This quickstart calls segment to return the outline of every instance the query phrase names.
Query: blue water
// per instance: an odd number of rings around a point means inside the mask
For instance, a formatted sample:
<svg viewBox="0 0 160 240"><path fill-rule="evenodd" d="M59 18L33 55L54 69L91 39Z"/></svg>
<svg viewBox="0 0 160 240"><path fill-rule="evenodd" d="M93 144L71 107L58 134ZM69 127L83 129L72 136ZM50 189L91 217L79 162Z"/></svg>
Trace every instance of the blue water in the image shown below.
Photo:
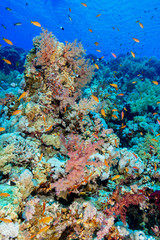
<svg viewBox="0 0 160 240"><path fill-rule="evenodd" d="M15 45L28 50L32 47L32 38L40 33L41 29L29 23L32 21L38 21L45 28L52 32L59 40L63 42L67 41L72 42L75 38L82 42L88 53L96 54L99 58L103 55L107 58L111 57L111 52L113 52L117 55L133 51L140 56L153 56L160 57L159 41L160 35L160 2L157 0L152 1L148 0L138 1L140 0L129 1L123 0L119 1L115 0L109 1L108 0L92 1L86 0L87 7L82 6L80 0L70 1L72 0L43 0L25 1L21 0L17 1L12 0L8 1L0 1L0 7L1 11L0 16L0 22L8 28L6 30L0 25L1 32L1 36L10 39ZM137 45L132 39L133 37L138 38L141 42ZM140 28L139 24L134 22L138 20L144 25L144 29ZM17 22L21 22L22 26L13 26ZM99 47L94 46L94 42L99 42ZM4 7L9 7L13 11L7 11ZM100 49L102 53L97 53L96 49ZM102 15L100 17L96 17L97 13ZM3 41L0 41L0 44L6 45ZM92 29L93 33L89 32L88 29ZM72 21L70 21L68 15L70 15ZM62 26L65 30L60 30ZM71 12L69 12L69 8L71 8Z"/></svg>

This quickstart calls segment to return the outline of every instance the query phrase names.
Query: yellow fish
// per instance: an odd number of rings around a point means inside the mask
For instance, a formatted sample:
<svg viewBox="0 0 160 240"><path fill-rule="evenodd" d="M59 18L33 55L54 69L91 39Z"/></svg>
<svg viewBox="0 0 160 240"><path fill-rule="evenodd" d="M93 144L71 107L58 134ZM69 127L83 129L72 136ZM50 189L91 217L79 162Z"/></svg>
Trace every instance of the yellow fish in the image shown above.
<svg viewBox="0 0 160 240"><path fill-rule="evenodd" d="M12 64L10 60L3 58L3 61L10 65Z"/></svg>
<svg viewBox="0 0 160 240"><path fill-rule="evenodd" d="M131 55L135 58L135 53L131 51Z"/></svg>
<svg viewBox="0 0 160 240"><path fill-rule="evenodd" d="M94 64L97 69L99 69L99 67L96 63Z"/></svg>
<svg viewBox="0 0 160 240"><path fill-rule="evenodd" d="M160 84L156 81L151 81L156 85Z"/></svg>
<svg viewBox="0 0 160 240"><path fill-rule="evenodd" d="M39 220L39 223L50 223L53 219L53 217L49 216L50 217L45 217Z"/></svg>
<svg viewBox="0 0 160 240"><path fill-rule="evenodd" d="M116 175L111 179L112 181L118 179L120 176L121 175Z"/></svg>
<svg viewBox="0 0 160 240"><path fill-rule="evenodd" d="M0 221L2 221L6 223L11 223L12 221L12 220L4 218L0 218Z"/></svg>
<svg viewBox="0 0 160 240"><path fill-rule="evenodd" d="M41 24L39 22L35 21L31 21L30 23L38 27L41 27Z"/></svg>
<svg viewBox="0 0 160 240"><path fill-rule="evenodd" d="M3 39L7 44L12 45L14 44L9 40L5 38L3 38Z"/></svg>
<svg viewBox="0 0 160 240"><path fill-rule="evenodd" d="M97 102L99 102L99 100L96 96L92 95L92 98Z"/></svg>
<svg viewBox="0 0 160 240"><path fill-rule="evenodd" d="M13 117L13 115L17 115L21 113L22 111L21 110L17 110L13 112L12 115Z"/></svg>
<svg viewBox="0 0 160 240"><path fill-rule="evenodd" d="M9 197L10 195L11 194L5 193L0 193L0 197Z"/></svg>
<svg viewBox="0 0 160 240"><path fill-rule="evenodd" d="M80 3L85 7L87 7L87 4L85 3Z"/></svg>
<svg viewBox="0 0 160 240"><path fill-rule="evenodd" d="M26 92L23 92L18 99L19 100L21 100L24 96L25 98Z"/></svg>
<svg viewBox="0 0 160 240"><path fill-rule="evenodd" d="M106 117L106 115L104 109L101 109L101 112L102 116Z"/></svg>
<svg viewBox="0 0 160 240"><path fill-rule="evenodd" d="M131 38L136 42L139 43L140 42L139 39L135 38Z"/></svg>
<svg viewBox="0 0 160 240"><path fill-rule="evenodd" d="M117 84L110 84L110 86L115 87L113 88L118 88Z"/></svg>
<svg viewBox="0 0 160 240"><path fill-rule="evenodd" d="M143 24L139 22L140 27L143 28L144 28Z"/></svg>
<svg viewBox="0 0 160 240"><path fill-rule="evenodd" d="M0 128L0 132L5 131L5 128L1 127Z"/></svg>

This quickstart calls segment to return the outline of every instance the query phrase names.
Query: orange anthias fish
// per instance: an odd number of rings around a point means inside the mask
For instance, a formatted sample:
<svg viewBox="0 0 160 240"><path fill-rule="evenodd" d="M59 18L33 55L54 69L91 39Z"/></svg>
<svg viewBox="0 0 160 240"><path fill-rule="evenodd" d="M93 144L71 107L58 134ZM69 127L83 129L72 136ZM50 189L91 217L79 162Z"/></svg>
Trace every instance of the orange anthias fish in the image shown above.
<svg viewBox="0 0 160 240"><path fill-rule="evenodd" d="M117 179L121 176L119 175L114 175L116 176L112 177L111 181L112 179L112 181Z"/></svg>
<svg viewBox="0 0 160 240"><path fill-rule="evenodd" d="M92 33L93 33L93 30L91 29L87 29Z"/></svg>
<svg viewBox="0 0 160 240"><path fill-rule="evenodd" d="M140 42L139 39L135 38L131 38L136 42L139 43Z"/></svg>
<svg viewBox="0 0 160 240"><path fill-rule="evenodd" d="M50 217L45 217L39 220L39 223L50 223L53 219L53 217L49 216Z"/></svg>
<svg viewBox="0 0 160 240"><path fill-rule="evenodd" d="M87 4L85 3L80 3L85 7L87 7Z"/></svg>
<svg viewBox="0 0 160 240"><path fill-rule="evenodd" d="M98 50L96 49L97 52L101 52L101 50Z"/></svg>
<svg viewBox="0 0 160 240"><path fill-rule="evenodd" d="M11 45L13 45L12 41L9 40L5 38L2 39L8 44Z"/></svg>
<svg viewBox="0 0 160 240"><path fill-rule="evenodd" d="M156 85L160 84L156 81L151 81Z"/></svg>
<svg viewBox="0 0 160 240"><path fill-rule="evenodd" d="M5 131L5 128L1 127L0 128L0 132Z"/></svg>
<svg viewBox="0 0 160 240"><path fill-rule="evenodd" d="M116 95L120 96L124 96L124 94L122 93Z"/></svg>
<svg viewBox="0 0 160 240"><path fill-rule="evenodd" d="M114 84L108 84L111 86L117 89L118 89L118 85L113 83Z"/></svg>
<svg viewBox="0 0 160 240"><path fill-rule="evenodd" d="M96 17L100 17L101 15L102 14L98 14L97 16L96 14Z"/></svg>
<svg viewBox="0 0 160 240"><path fill-rule="evenodd" d="M143 24L139 22L140 27L143 28L144 28Z"/></svg>
<svg viewBox="0 0 160 240"><path fill-rule="evenodd" d="M101 109L101 113L103 117L107 117L106 116L104 109Z"/></svg>
<svg viewBox="0 0 160 240"><path fill-rule="evenodd" d="M97 102L99 102L99 100L96 96L92 95L92 98Z"/></svg>
<svg viewBox="0 0 160 240"><path fill-rule="evenodd" d="M135 53L131 51L131 55L135 58Z"/></svg>
<svg viewBox="0 0 160 240"><path fill-rule="evenodd" d="M121 120L123 120L124 116L124 112L122 110L121 115Z"/></svg>
<svg viewBox="0 0 160 240"><path fill-rule="evenodd" d="M112 117L116 119L119 118L117 116L113 114Z"/></svg>
<svg viewBox="0 0 160 240"><path fill-rule="evenodd" d="M18 99L19 100L20 100L26 96L26 92L23 92Z"/></svg>
<svg viewBox="0 0 160 240"><path fill-rule="evenodd" d="M156 139L152 139L152 141L158 142L158 140Z"/></svg>
<svg viewBox="0 0 160 240"><path fill-rule="evenodd" d="M46 131L50 131L52 129L53 125L52 125L46 129Z"/></svg>
<svg viewBox="0 0 160 240"><path fill-rule="evenodd" d="M99 67L96 63L94 64L97 69L99 69Z"/></svg>
<svg viewBox="0 0 160 240"><path fill-rule="evenodd" d="M160 126L160 120L158 118L157 121Z"/></svg>
<svg viewBox="0 0 160 240"><path fill-rule="evenodd" d="M6 223L11 223L12 221L12 220L4 218L0 218L0 221L2 221Z"/></svg>
<svg viewBox="0 0 160 240"><path fill-rule="evenodd" d="M41 27L41 24L39 22L35 21L30 21L30 23L38 27Z"/></svg>
<svg viewBox="0 0 160 240"><path fill-rule="evenodd" d="M39 159L40 162L42 160L43 154L42 152Z"/></svg>
<svg viewBox="0 0 160 240"><path fill-rule="evenodd" d="M106 167L109 167L109 165L106 159L104 159L104 163Z"/></svg>
<svg viewBox="0 0 160 240"><path fill-rule="evenodd" d="M111 52L112 56L115 58L117 58L116 54L115 54Z"/></svg>
<svg viewBox="0 0 160 240"><path fill-rule="evenodd" d="M3 61L10 65L12 64L10 60L3 58Z"/></svg>
<svg viewBox="0 0 160 240"><path fill-rule="evenodd" d="M5 193L0 193L0 197L9 197L10 195L11 194Z"/></svg>
<svg viewBox="0 0 160 240"><path fill-rule="evenodd" d="M37 235L43 232L48 230L50 226L46 226L42 228L37 234Z"/></svg>
<svg viewBox="0 0 160 240"><path fill-rule="evenodd" d="M137 160L138 158L138 156L134 153L132 153Z"/></svg>
<svg viewBox="0 0 160 240"><path fill-rule="evenodd" d="M13 112L12 115L13 117L13 115L17 115L21 113L22 111L21 110L17 110Z"/></svg>

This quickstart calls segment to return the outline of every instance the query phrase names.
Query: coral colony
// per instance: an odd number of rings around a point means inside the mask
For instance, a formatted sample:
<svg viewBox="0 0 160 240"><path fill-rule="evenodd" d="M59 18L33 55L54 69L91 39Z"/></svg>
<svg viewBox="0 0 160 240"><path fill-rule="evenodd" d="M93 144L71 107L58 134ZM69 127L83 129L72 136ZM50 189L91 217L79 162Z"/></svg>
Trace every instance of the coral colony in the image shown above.
<svg viewBox="0 0 160 240"><path fill-rule="evenodd" d="M139 59L124 55L107 62L102 59L98 61L92 56L86 56L82 44L75 41L71 43L60 43L54 35L44 29L41 34L33 39L33 47L27 55L20 49L12 47L5 47L0 50L0 55L5 59L9 58L7 51L11 51L13 65L3 61L3 66L0 70L1 80L7 84L1 84L0 101L1 118L0 123L0 239L11 239L26 240L30 239L65 240L106 240L131 240L160 239L160 144L160 85L158 84L160 71L160 62L155 58L149 59L145 58Z"/></svg>

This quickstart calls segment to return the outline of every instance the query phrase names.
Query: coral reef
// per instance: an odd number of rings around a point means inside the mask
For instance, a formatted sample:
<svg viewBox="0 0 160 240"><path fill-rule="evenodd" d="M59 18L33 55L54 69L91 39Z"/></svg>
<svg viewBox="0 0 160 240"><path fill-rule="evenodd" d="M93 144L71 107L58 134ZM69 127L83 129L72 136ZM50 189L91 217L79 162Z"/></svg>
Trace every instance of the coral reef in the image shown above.
<svg viewBox="0 0 160 240"><path fill-rule="evenodd" d="M159 82L159 61L153 58L150 62L147 58L135 59L125 56L107 62L102 59L98 61L92 56L85 57L85 51L81 43L60 43L54 35L43 28L41 35L34 38L33 47L26 57L24 74L13 65L12 71L7 65L6 72L2 72L3 79L8 78L8 84L2 89L0 103L1 107L0 158L0 239L16 239L20 240L37 239L71 240L76 239L82 240L127 239L156 239L159 235L160 224L159 220L160 214L160 189L159 185L160 173L160 167L159 160L160 156L159 135L160 125ZM13 48L9 48L11 55L17 59L20 55ZM9 50L3 48L2 53ZM99 65L95 72L95 64ZM11 90L6 93L6 88ZM7 87L11 84L11 88Z"/></svg>

